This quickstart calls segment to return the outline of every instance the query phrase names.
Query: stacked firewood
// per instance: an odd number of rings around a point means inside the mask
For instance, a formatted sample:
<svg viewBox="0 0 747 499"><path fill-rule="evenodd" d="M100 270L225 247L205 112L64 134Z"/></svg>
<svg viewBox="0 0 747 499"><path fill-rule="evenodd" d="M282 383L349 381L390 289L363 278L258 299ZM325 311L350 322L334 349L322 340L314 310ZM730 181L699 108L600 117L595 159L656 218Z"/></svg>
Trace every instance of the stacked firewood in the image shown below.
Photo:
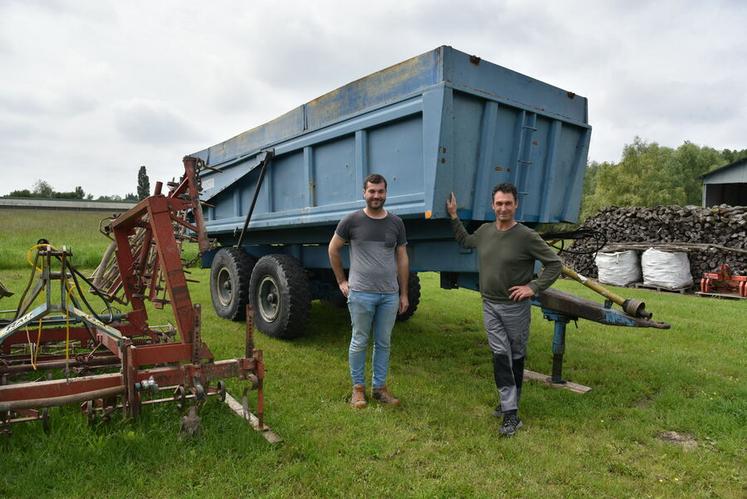
<svg viewBox="0 0 747 499"><path fill-rule="evenodd" d="M660 206L652 208L622 207L609 207L602 210L596 215L586 220L582 227L595 230L605 234L608 243L601 251L645 250L652 247L665 251L679 251L688 253L692 275L696 281L706 272L716 272L721 264L729 264L734 275L747 275L747 207L721 206L706 208L692 206ZM597 272L593 254L578 254L562 253L565 263L584 275L596 278ZM594 251L594 241L582 240L573 244L572 251Z"/></svg>

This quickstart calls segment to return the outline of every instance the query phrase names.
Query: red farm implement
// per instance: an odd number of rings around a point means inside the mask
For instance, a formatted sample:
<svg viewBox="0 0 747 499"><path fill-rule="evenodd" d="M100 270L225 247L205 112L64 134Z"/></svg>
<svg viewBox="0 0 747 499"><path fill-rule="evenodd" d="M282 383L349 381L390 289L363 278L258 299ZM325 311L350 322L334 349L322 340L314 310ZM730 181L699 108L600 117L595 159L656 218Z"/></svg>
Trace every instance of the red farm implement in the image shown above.
<svg viewBox="0 0 747 499"><path fill-rule="evenodd" d="M9 433L12 423L40 420L48 430L49 407L78 403L91 422L121 409L127 417L136 417L145 405L174 401L181 408L189 407L189 414L182 418L182 430L192 434L199 426L198 409L210 395L226 400L260 431L271 433L263 422L263 390L264 367L262 352L254 348L251 310L248 314L245 357L218 361L201 338L201 305L192 303L181 259L181 241L187 238L198 241L201 253L208 249L199 199L199 172L203 162L188 156L184 160L185 173L179 182L171 183L168 195L161 194L162 184L157 182L155 193L108 223L106 230L113 239L109 267L102 261L96 287L71 264L71 252L64 247L58 250L42 239L32 249L32 275L11 320L0 322L0 432ZM176 327L151 327L148 322L147 300L157 308L170 304ZM244 386L244 399L241 405L226 394L225 379L239 378ZM256 416L248 411L248 390L257 390ZM96 312L88 301L95 299L107 303L106 312ZM124 314L114 311L111 302L127 304L130 310ZM88 285L95 296L83 292L82 285Z"/></svg>
<svg viewBox="0 0 747 499"><path fill-rule="evenodd" d="M700 290L699 295L710 296L716 296L732 298L747 298L747 276L734 276L728 264L722 264L717 272L710 272L704 273L700 283Z"/></svg>

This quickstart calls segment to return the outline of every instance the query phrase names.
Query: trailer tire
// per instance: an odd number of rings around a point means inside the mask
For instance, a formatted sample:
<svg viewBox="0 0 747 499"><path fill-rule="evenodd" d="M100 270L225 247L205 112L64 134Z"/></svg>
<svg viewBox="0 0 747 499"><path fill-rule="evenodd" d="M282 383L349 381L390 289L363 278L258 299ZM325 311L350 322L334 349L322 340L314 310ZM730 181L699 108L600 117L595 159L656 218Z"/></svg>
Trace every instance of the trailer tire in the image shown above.
<svg viewBox="0 0 747 499"><path fill-rule="evenodd" d="M282 339L289 339L301 336L304 332L311 305L311 291L308 276L298 260L291 256L279 254L270 254L259 259L253 269L249 286L249 298L254 311L254 323L258 329L269 336Z"/></svg>
<svg viewBox="0 0 747 499"><path fill-rule="evenodd" d="M343 295L336 280L334 274L330 271L328 283L331 289L321 298L321 301L327 303L331 306L338 309L347 308L347 297ZM343 269L346 279L348 278L349 270L347 269Z"/></svg>
<svg viewBox="0 0 747 499"><path fill-rule="evenodd" d="M415 272L410 272L408 280L408 292L409 308L403 313L397 315L397 321L402 322L408 320L416 311L420 301L421 289L419 276Z"/></svg>
<svg viewBox="0 0 747 499"><path fill-rule="evenodd" d="M210 280L210 287L212 303L217 315L222 318L237 321L245 321L246 313L246 305L248 301L248 291L250 276L256 260L239 248L222 248L216 254L211 265Z"/></svg>

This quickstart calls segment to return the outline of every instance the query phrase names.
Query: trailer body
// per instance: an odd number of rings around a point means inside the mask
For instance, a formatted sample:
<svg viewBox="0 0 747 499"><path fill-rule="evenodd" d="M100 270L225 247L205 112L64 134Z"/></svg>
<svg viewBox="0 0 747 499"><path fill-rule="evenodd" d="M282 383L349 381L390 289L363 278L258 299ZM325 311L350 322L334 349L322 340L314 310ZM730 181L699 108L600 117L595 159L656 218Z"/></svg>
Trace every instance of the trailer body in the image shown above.
<svg viewBox="0 0 747 499"><path fill-rule="evenodd" d="M207 231L213 235L231 233L242 226L256 178L251 175L254 157L263 150L275 149L275 159L262 188L250 229L276 229L335 224L345 214L362 206L362 181L370 172L382 173L389 181L387 208L405 218L445 219L444 199L453 190L460 202L460 218L481 221L493 220L490 202L490 187L504 181L513 182L520 190L518 219L528 224L577 221L582 183L590 136L585 98L447 47L441 47L351 83L303 105L270 122L194 154L224 173L203 174L204 198L216 207L208 210Z"/></svg>
<svg viewBox="0 0 747 499"><path fill-rule="evenodd" d="M453 49L445 45L336 89L273 120L194 154L210 168L201 174L202 198L207 204L205 223L208 235L226 248L236 245L261 177L261 157L270 150L274 155L256 196L256 203L241 250L256 259L269 254L288 254L297 260L309 276L313 299L337 291L331 276L326 247L341 217L364 206L363 181L370 172L384 175L388 182L386 209L400 216L406 224L411 271L437 271L448 278L443 287L459 285L477 289L477 257L474 251L460 249L454 240L444 202L451 191L457 195L459 216L471 230L495 217L490 205L493 185L512 181L519 190L517 220L531 226L541 223L575 222L578 217L591 130L586 98ZM203 256L203 265L210 265L215 251Z"/></svg>

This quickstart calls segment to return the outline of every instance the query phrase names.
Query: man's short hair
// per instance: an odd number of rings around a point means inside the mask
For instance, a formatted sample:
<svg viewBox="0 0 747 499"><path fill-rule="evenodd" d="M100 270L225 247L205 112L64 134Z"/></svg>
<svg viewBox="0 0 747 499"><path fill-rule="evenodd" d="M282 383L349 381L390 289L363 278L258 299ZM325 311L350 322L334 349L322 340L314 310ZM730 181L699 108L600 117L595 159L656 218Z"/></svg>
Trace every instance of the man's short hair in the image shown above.
<svg viewBox="0 0 747 499"><path fill-rule="evenodd" d="M363 188L366 191L368 183L377 184L384 183L386 189L387 187L387 182L384 176L374 173L367 176L364 181Z"/></svg>
<svg viewBox="0 0 747 499"><path fill-rule="evenodd" d="M515 202L519 201L518 200L518 193L516 187L511 183L502 183L495 186L492 191L491 200L491 204L494 200L495 194L497 192L508 193L512 194Z"/></svg>

